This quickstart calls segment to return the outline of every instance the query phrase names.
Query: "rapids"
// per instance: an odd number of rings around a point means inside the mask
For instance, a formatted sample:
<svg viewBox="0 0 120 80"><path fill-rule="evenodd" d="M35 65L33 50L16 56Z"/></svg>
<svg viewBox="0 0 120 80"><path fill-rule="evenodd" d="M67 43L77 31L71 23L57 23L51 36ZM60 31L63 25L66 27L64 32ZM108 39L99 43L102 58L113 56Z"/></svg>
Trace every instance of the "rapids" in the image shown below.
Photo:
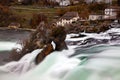
<svg viewBox="0 0 120 80"><path fill-rule="evenodd" d="M14 48L18 48L21 49L23 47L19 44L15 44L18 42L12 42L4 41L0 41L0 51L9 51Z"/></svg>
<svg viewBox="0 0 120 80"><path fill-rule="evenodd" d="M66 40L66 44L67 42L69 50L64 50L60 52L58 52L56 51L47 56L39 65L35 65L35 64L34 60L36 56L41 50L39 49L32 51L34 52L29 53L23 57L20 61L15 62L11 62L2 66L0 66L0 80L120 80L120 44L120 28L111 28L111 29L105 32L99 33L101 34L91 33L80 33L86 35L86 37L80 38L70 38L79 34L71 34L67 35ZM6 48L7 50L7 46L5 46ZM0 44L1 46L1 42Z"/></svg>

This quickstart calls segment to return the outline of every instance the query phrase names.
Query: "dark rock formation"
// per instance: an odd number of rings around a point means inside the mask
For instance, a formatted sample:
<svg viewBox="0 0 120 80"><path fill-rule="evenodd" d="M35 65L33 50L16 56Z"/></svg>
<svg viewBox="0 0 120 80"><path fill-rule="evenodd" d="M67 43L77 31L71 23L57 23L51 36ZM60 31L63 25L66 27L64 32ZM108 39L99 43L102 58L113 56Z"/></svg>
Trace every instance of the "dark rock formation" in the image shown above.
<svg viewBox="0 0 120 80"><path fill-rule="evenodd" d="M60 51L64 49L67 49L67 46L65 42L66 35L66 31L65 31L64 27L53 27L51 30L51 32L49 36L48 34L49 37L47 41L47 44L45 48L43 48L42 52L37 55L36 60L35 59L36 64L40 63L43 59L53 51L54 51L53 47L51 43L52 40L56 45L55 51L56 49L56 51ZM47 39L47 38L46 37L46 39Z"/></svg>
<svg viewBox="0 0 120 80"><path fill-rule="evenodd" d="M77 21L74 23L67 25L64 26L67 33L78 33L82 32L91 33L98 33L103 32L109 29L110 29L110 25L108 23L104 22L100 24L100 23L94 26L82 24L82 22L78 20L79 21ZM85 23L85 22L84 21L84 23Z"/></svg>
<svg viewBox="0 0 120 80"><path fill-rule="evenodd" d="M18 60L26 54L31 52L36 49L40 49L43 48L42 52L37 55L39 56L37 56L35 61L36 61L37 64L42 61L45 57L53 51L54 51L53 48L52 43L51 45L52 40L56 45L56 46L55 50L60 51L64 49L67 49L67 46L65 42L66 35L66 31L65 31L64 27L58 27L48 24L43 23L45 22L41 22L37 28L36 31L31 34L30 39L27 40L23 42L23 48L20 52L16 52L18 51L16 50L17 51L13 50L12 55L13 57L17 57L13 60Z"/></svg>
<svg viewBox="0 0 120 80"><path fill-rule="evenodd" d="M60 51L64 49L68 49L67 48L65 41L66 36L66 32L64 28L65 27L56 27L52 29L52 31L51 35L55 44L56 44L56 46L55 50Z"/></svg>
<svg viewBox="0 0 120 80"><path fill-rule="evenodd" d="M52 44L47 44L43 49L41 53L38 54L35 60L36 64L38 64L48 55L52 52L54 51Z"/></svg>
<svg viewBox="0 0 120 80"><path fill-rule="evenodd" d="M82 48L83 47L89 47L95 45L101 44L105 44L109 42L109 39L97 39L93 38L89 38L85 40L83 40L85 41L80 44Z"/></svg>
<svg viewBox="0 0 120 80"><path fill-rule="evenodd" d="M18 52L14 50L12 51L11 56L14 54L15 55L16 53L18 55L19 53L19 57L17 56L19 58L15 59L11 58L14 60L18 60L26 54L31 52L36 49L43 48L46 42L46 38L45 33L46 26L43 22L41 23L40 23L36 30L37 31L35 31L31 34L29 39L28 40L24 40L22 43L23 48L22 49L20 52ZM14 56L14 57L15 57L16 56Z"/></svg>

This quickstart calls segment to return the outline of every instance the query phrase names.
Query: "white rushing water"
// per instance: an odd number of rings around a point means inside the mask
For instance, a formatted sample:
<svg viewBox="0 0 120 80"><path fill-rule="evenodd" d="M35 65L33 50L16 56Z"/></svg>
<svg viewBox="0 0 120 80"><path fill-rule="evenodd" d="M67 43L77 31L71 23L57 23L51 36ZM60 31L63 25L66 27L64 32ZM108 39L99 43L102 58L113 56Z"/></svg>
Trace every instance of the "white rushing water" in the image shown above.
<svg viewBox="0 0 120 80"><path fill-rule="evenodd" d="M65 76L65 74L66 74L76 66L80 63L80 60L75 58L71 58L71 59L65 55L70 53L71 54L75 52L71 49L69 50L65 50L61 52L54 52L45 58L45 60L37 66L35 67L34 63L34 59L37 54L38 54L40 50L36 50L29 54L28 54L21 59L20 61L16 62L12 62L0 67L0 80L44 80L42 79L48 80L59 79ZM32 68L30 67L34 68L33 67L35 68L33 69L28 72L27 71ZM10 78L7 77L11 76L10 77ZM19 76L19 79L18 78Z"/></svg>
<svg viewBox="0 0 120 80"><path fill-rule="evenodd" d="M10 42L0 41L0 51L9 51L13 49L13 48L17 48L21 49L22 46L21 45L16 43L17 42Z"/></svg>
<svg viewBox="0 0 120 80"><path fill-rule="evenodd" d="M103 44L99 44L91 47L84 48L80 48L79 49L80 45L71 45L67 46L70 48L68 50L64 50L60 52L56 51L47 56L40 64L37 65L36 66L34 61L37 54L40 53L41 50L39 49L35 50L32 52L26 55L20 60L16 62L11 62L5 65L1 66L0 67L0 80L120 80L120 45ZM112 36L108 34L114 33L115 36L119 36L120 30L119 28L114 28L102 33L98 34L92 33L90 34L86 33L82 33L88 36L84 37L85 38L71 38L71 36L77 35L79 34L72 34L68 35L66 41L77 41L81 40L83 41L89 38L93 38L103 40L101 39L106 39L111 40L112 38ZM70 55L74 55L72 54L76 54L75 56L69 57ZM119 44L119 40L118 42L114 42L114 43ZM112 41L108 42L111 43L112 43Z"/></svg>

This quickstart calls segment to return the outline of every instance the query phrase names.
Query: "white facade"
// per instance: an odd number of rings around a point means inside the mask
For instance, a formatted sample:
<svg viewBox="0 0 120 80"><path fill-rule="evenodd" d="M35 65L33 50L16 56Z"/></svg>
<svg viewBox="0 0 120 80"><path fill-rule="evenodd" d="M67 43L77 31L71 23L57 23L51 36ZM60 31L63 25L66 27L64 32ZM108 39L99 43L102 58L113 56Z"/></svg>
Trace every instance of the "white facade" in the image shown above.
<svg viewBox="0 0 120 80"><path fill-rule="evenodd" d="M78 17L75 17L69 20L63 19L62 20L57 22L57 25L60 26L65 26L67 24L72 24L72 22L74 22L78 20L79 19L79 15Z"/></svg>
<svg viewBox="0 0 120 80"><path fill-rule="evenodd" d="M104 19L116 19L117 17L117 10L118 12L119 8L112 7L114 8L109 8L105 9L105 14Z"/></svg>
<svg viewBox="0 0 120 80"><path fill-rule="evenodd" d="M114 16L118 15L117 14L116 9L105 9L105 15Z"/></svg>
<svg viewBox="0 0 120 80"><path fill-rule="evenodd" d="M66 6L70 5L70 1L68 0L63 0L58 4L61 6Z"/></svg>
<svg viewBox="0 0 120 80"><path fill-rule="evenodd" d="M89 15L89 20L102 20L103 19L103 15Z"/></svg>

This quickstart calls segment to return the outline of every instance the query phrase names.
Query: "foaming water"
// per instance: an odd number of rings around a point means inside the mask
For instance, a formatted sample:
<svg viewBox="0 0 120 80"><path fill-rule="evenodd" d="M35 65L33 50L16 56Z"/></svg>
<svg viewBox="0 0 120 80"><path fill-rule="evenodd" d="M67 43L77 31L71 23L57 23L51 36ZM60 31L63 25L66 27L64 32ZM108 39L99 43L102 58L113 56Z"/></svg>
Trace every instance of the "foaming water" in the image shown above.
<svg viewBox="0 0 120 80"><path fill-rule="evenodd" d="M29 54L28 54L21 59L20 61L13 63L6 64L6 65L1 67L0 70L0 78L1 80L120 80L120 76L119 78L120 72L120 51L120 46L109 46L108 49L104 49L104 48L108 47L104 45L102 51L98 53L96 49L96 54L90 55L83 59L82 60L76 57L69 58L69 57L64 54L68 54L67 53L73 54L70 52L72 52L70 48L70 50L64 50L61 52L54 52L47 56L40 64L36 66L34 63L34 60L35 56L42 50L36 50ZM102 46L96 46L90 49L93 50L97 48L99 48ZM10 78L10 79L9 78L5 76L9 76ZM81 53L78 55L82 55L82 53ZM16 65L17 67L12 67ZM21 66L22 64L22 67L18 67L19 66ZM32 67L31 69L28 67ZM87 49L86 52L87 54ZM33 56L34 53L34 58ZM16 70L17 68L17 72Z"/></svg>
<svg viewBox="0 0 120 80"><path fill-rule="evenodd" d="M74 51L70 49L68 50L64 50L61 52L57 52L57 51L52 53L45 58L43 62L42 62L37 66L33 65L34 64L34 60L35 56L39 53L40 50L36 50L29 54L28 54L21 59L21 60L17 62L13 62L9 63L4 66L0 67L0 73L1 71L0 79L3 80L7 80L9 79L5 77L8 76L9 76L12 78L8 80L12 80L54 80L61 79L68 73L78 65L78 64L82 61L76 58L70 58L65 54L72 54ZM30 67L33 67L34 66L34 68L30 70L29 66ZM17 78L17 79L15 78L18 77L19 76L19 79ZM17 74L18 74L18 75L14 75ZM15 77L13 76L17 76Z"/></svg>
<svg viewBox="0 0 120 80"><path fill-rule="evenodd" d="M120 52L119 54L120 50L120 46L118 47L112 46L110 47L106 50L103 51L98 54L93 55L86 58L84 62L82 63L83 64L78 66L67 75L64 80L72 80L76 79L79 80L77 79L82 80L120 80L120 76L119 78L120 72Z"/></svg>
<svg viewBox="0 0 120 80"><path fill-rule="evenodd" d="M17 42L10 42L0 41L0 51L9 51L13 49L13 48L17 48L21 49L22 46L21 45L16 43Z"/></svg>
<svg viewBox="0 0 120 80"><path fill-rule="evenodd" d="M39 49L34 51L30 53L29 53L22 58L22 59L18 61L14 61L9 63L5 65L0 67L0 69L4 70L8 72L17 74L21 74L26 72L32 68L36 66L35 65L34 60L37 54L40 53L41 49L40 51Z"/></svg>
<svg viewBox="0 0 120 80"><path fill-rule="evenodd" d="M74 42L81 41L74 45L72 45L68 44L68 50L64 50L60 52L58 52L56 51L47 56L40 64L36 65L35 64L34 59L35 61L35 57L42 51L39 49L34 51L26 55L19 61L15 62L11 62L5 65L0 67L0 80L120 80L120 76L119 78L120 72L120 44L119 46L120 41L119 37L120 33L120 29L118 28L113 28L105 32L100 33L100 34L93 33L87 34L89 33L81 33L87 36L82 38L81 37L75 38L70 38L73 36L79 35L77 34L73 34L67 35L66 42L69 41ZM108 41L106 43L100 42L104 39ZM96 45L89 46L87 46L92 44L96 42ZM83 45L88 47L82 47Z"/></svg>

